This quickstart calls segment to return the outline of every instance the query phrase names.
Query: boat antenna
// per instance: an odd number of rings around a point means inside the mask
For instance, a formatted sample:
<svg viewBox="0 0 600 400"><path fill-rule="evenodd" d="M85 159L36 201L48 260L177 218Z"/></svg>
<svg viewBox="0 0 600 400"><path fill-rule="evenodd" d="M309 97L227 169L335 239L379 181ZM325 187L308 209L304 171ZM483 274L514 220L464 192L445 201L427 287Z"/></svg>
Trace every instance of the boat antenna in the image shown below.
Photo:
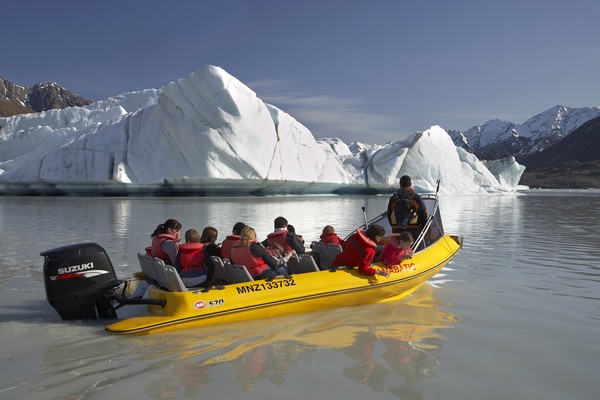
<svg viewBox="0 0 600 400"><path fill-rule="evenodd" d="M366 229L369 227L367 226L368 224L366 212L366 209L363 205L362 209L364 221L364 228Z"/></svg>

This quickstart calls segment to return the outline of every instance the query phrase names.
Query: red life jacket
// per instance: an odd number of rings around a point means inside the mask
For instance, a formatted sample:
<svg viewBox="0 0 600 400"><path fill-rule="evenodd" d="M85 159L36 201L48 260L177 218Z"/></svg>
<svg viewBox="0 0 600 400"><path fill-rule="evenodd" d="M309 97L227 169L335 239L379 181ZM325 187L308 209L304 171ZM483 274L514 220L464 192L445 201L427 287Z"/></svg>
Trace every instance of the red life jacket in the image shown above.
<svg viewBox="0 0 600 400"><path fill-rule="evenodd" d="M222 243L221 246L221 258L225 258L230 259L230 253L232 248L235 244L239 243L240 237L241 236L235 235L228 235Z"/></svg>
<svg viewBox="0 0 600 400"><path fill-rule="evenodd" d="M179 245L179 265L180 269L179 271L182 276L193 275L201 275L200 270L205 270L204 263L205 256L203 250L203 244L195 242L193 243L187 243Z"/></svg>
<svg viewBox="0 0 600 400"><path fill-rule="evenodd" d="M250 246L251 243L257 243L254 241L245 246L238 244L232 247L230 255L232 264L240 264L245 266L252 277L256 277L262 273L268 266L262 258L256 257L251 253Z"/></svg>
<svg viewBox="0 0 600 400"><path fill-rule="evenodd" d="M171 265L172 263L171 259L170 259L169 255L164 252L161 247L162 242L166 240L172 240L176 245L176 250L180 246L177 244L177 240L175 236L164 233L156 235L152 238L152 242L150 252L151 257L157 257L163 260L167 265Z"/></svg>
<svg viewBox="0 0 600 400"><path fill-rule="evenodd" d="M280 230L279 230L272 233L267 236L267 240L269 247L272 247L274 243L276 243L280 244L283 248L284 252L287 252L292 250L292 248L287 241L286 238L288 231L284 229Z"/></svg>
<svg viewBox="0 0 600 400"><path fill-rule="evenodd" d="M338 254L333 261L333 266L358 266L359 273L369 275L375 275L375 269L371 268L370 265L376 252L377 245L370 239L366 236L364 230L358 228L356 233L355 233L346 240L342 253Z"/></svg>
<svg viewBox="0 0 600 400"><path fill-rule="evenodd" d="M330 233L327 233L323 234L319 237L321 242L326 244L330 243L335 244L342 244L342 239L334 232Z"/></svg>
<svg viewBox="0 0 600 400"><path fill-rule="evenodd" d="M361 257L364 256L365 248L371 248L376 249L377 245L370 239L365 235L365 231L359 228L353 235L348 238L347 245L344 249L345 251L347 247L352 246L354 249Z"/></svg>

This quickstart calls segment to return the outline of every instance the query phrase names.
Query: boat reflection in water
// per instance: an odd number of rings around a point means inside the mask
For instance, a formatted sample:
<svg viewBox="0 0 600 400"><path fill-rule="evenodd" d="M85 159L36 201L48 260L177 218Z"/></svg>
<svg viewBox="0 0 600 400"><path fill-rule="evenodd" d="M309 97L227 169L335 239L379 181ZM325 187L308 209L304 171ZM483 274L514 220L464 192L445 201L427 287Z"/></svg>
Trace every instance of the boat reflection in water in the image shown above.
<svg viewBox="0 0 600 400"><path fill-rule="evenodd" d="M283 386L291 380L298 379L319 382L335 380L337 375L368 386L375 391L386 391L400 398L412 398L416 383L427 378L435 379L443 341L443 330L451 328L460 320L456 315L442 309L434 296L434 289L427 283L404 302L388 302L271 319L267 321L252 321L172 332L140 339L140 346L156 345L164 347L166 342L178 345L177 354L172 361L171 376L151 383L146 389L146 393L158 398L168 393L184 396L196 395L201 392L212 392L211 383L217 373L221 379L224 366L230 366L242 391L252 391L259 385ZM330 361L320 362L319 351L340 352L347 358L345 362L332 365ZM327 360L340 358L327 355Z"/></svg>

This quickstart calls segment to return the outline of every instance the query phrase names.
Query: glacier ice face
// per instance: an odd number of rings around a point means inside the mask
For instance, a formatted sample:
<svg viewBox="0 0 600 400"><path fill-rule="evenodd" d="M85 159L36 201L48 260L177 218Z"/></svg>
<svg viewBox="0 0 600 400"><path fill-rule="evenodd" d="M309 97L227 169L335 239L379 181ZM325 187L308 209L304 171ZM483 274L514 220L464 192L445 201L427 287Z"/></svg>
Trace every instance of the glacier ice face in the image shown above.
<svg viewBox="0 0 600 400"><path fill-rule="evenodd" d="M86 106L0 119L0 193L49 194L72 193L161 193L220 194L321 193L363 191L389 192L396 189L400 175L412 175L414 186L423 190L433 190L438 179L442 181L442 192L514 191L523 169L513 159L496 166L493 173L474 156L455 146L446 132L436 125L407 139L384 145L345 144L337 138L316 140L308 129L286 112L264 102L249 88L219 67L210 66L157 90L151 89L117 96Z"/></svg>

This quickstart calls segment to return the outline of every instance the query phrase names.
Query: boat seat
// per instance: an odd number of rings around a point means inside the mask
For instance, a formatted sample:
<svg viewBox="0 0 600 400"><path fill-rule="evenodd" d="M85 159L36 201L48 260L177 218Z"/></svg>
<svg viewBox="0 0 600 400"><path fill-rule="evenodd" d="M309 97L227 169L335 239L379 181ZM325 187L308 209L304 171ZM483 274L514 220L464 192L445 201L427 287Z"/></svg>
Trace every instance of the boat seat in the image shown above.
<svg viewBox="0 0 600 400"><path fill-rule="evenodd" d="M184 292L188 290L176 269L172 266L168 266L164 264L162 260L157 260L163 264L164 268L167 278L167 282L168 286L167 289L172 292Z"/></svg>
<svg viewBox="0 0 600 400"><path fill-rule="evenodd" d="M182 292L188 290L177 271L173 266L165 265L164 260L144 254L138 253L138 258L144 277L147 282L163 289L175 292Z"/></svg>
<svg viewBox="0 0 600 400"><path fill-rule="evenodd" d="M287 263L288 269L290 274L298 274L302 273L320 271L313 257L309 255L301 255L297 257L293 256L289 259Z"/></svg>
<svg viewBox="0 0 600 400"><path fill-rule="evenodd" d="M169 283L165 267L166 267L164 261L159 258L155 257L153 258L155 273L156 271L157 282L159 287L166 290L169 290Z"/></svg>
<svg viewBox="0 0 600 400"><path fill-rule="evenodd" d="M225 268L224 264L223 259L217 256L210 256L210 258L213 262L214 266L213 276L212 279L214 283L219 284L225 283Z"/></svg>
<svg viewBox="0 0 600 400"><path fill-rule="evenodd" d="M158 286L158 279L155 268L153 257L149 255L145 254L138 253L138 258L142 271L144 278L148 283Z"/></svg>
<svg viewBox="0 0 600 400"><path fill-rule="evenodd" d="M325 244L322 242L313 242L311 248L319 255L320 261L320 266L321 270L327 270L331 268L334 260L336 256L342 252L342 248L340 245L331 243Z"/></svg>
<svg viewBox="0 0 600 400"><path fill-rule="evenodd" d="M218 284L229 284L253 281L254 280L248 271L246 267L242 265L232 264L229 259L222 259L216 256L210 256L215 265L213 276L213 281Z"/></svg>

